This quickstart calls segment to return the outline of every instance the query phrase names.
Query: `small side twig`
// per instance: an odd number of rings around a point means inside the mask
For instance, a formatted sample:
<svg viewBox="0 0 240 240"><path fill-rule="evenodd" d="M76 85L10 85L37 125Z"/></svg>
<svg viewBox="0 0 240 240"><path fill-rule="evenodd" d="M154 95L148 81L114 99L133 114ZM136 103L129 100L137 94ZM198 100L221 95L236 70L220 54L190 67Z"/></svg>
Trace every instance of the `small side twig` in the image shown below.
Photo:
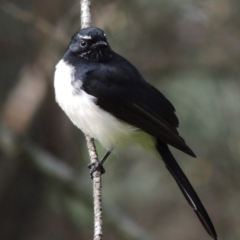
<svg viewBox="0 0 240 240"><path fill-rule="evenodd" d="M101 172L96 170L93 174L93 192L94 214L94 240L103 240L102 221L102 194L101 190L102 186L101 177ZM91 0L82 0L80 1L81 9L81 28L83 28L90 27L91 23L90 1ZM98 158L96 148L94 142L94 140L90 137L86 135L87 146L88 148L91 163L95 163L98 162Z"/></svg>

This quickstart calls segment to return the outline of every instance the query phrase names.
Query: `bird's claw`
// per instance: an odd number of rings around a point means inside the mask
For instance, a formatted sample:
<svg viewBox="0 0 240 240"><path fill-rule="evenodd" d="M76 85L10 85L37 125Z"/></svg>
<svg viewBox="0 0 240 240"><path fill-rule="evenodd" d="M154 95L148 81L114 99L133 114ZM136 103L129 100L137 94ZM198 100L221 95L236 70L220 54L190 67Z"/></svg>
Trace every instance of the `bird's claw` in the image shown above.
<svg viewBox="0 0 240 240"><path fill-rule="evenodd" d="M93 180L93 173L96 171L100 171L102 175L103 174L105 173L105 169L103 167L101 162L96 162L88 164L88 168L90 169L90 175Z"/></svg>

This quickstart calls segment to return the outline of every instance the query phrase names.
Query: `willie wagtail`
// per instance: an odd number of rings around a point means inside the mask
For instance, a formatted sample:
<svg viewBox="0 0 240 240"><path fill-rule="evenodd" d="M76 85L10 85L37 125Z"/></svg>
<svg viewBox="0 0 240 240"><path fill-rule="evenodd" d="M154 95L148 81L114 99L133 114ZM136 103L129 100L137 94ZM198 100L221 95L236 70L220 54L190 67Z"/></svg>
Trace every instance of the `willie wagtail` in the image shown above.
<svg viewBox="0 0 240 240"><path fill-rule="evenodd" d="M179 122L175 114L175 109L168 99L159 91L144 80L144 79L137 69L127 60L113 51L107 42L106 35L101 29L92 27L83 29L78 32L73 36L69 45L63 57L56 67L54 83L56 100L61 107L76 126L81 129L84 133L97 140L108 150L107 157L111 151L115 147L130 141L135 141L145 148L155 150L159 153L167 168L172 175L186 199L193 209L206 230L213 239L217 240L217 235L209 216L193 188L169 149L168 144L195 158L194 152L186 145L184 140L179 134L177 130Z"/></svg>

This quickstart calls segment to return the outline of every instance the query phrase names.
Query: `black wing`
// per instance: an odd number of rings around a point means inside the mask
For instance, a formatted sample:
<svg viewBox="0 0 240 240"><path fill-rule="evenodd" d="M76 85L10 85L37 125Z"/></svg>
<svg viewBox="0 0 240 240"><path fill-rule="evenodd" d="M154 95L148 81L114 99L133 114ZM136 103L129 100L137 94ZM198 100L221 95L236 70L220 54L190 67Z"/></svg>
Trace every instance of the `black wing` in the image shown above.
<svg viewBox="0 0 240 240"><path fill-rule="evenodd" d="M103 109L112 114L119 119L137 127L157 138L157 149L162 157L168 169L176 181L186 199L192 207L208 233L216 240L217 236L213 225L205 209L196 193L169 150L167 144L169 144L186 153L192 156L196 156L180 136L177 130L178 124L178 120L175 114L175 110L171 103L160 92L145 81L137 70L126 60L117 55L115 61L111 64L103 65L90 72L85 76L82 87L88 94L95 96L97 100L96 104Z"/></svg>
<svg viewBox="0 0 240 240"><path fill-rule="evenodd" d="M95 96L97 100L96 104L103 109L112 114L119 119L137 127L157 138L192 156L196 156L188 146L187 146L184 140L180 137L176 128L178 127L178 120L175 114L175 110L173 106L164 96L164 95L155 88L146 82L136 68L123 58L116 54L110 63L105 64L101 64L94 70L88 72L84 78L82 88L89 94Z"/></svg>

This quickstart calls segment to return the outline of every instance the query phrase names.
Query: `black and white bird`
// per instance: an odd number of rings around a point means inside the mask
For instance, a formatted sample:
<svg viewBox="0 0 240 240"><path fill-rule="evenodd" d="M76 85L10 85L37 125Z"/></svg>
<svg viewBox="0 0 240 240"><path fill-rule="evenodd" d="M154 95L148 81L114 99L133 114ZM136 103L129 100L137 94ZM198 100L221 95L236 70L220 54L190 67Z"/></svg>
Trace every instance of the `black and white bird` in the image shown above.
<svg viewBox="0 0 240 240"><path fill-rule="evenodd" d="M63 57L56 67L54 83L56 100L74 124L86 134L97 140L108 150L108 154L116 147L133 141L138 143L146 149L157 152L162 159L178 185L184 196L195 212L208 233L213 239L217 240L217 235L209 216L193 188L169 149L168 144L195 158L194 152L187 145L184 140L179 134L177 130L179 122L175 114L175 109L168 99L159 91L144 80L144 79L137 69L127 60L113 51L108 44L105 33L100 28L84 28L78 32L73 36L69 45Z"/></svg>

